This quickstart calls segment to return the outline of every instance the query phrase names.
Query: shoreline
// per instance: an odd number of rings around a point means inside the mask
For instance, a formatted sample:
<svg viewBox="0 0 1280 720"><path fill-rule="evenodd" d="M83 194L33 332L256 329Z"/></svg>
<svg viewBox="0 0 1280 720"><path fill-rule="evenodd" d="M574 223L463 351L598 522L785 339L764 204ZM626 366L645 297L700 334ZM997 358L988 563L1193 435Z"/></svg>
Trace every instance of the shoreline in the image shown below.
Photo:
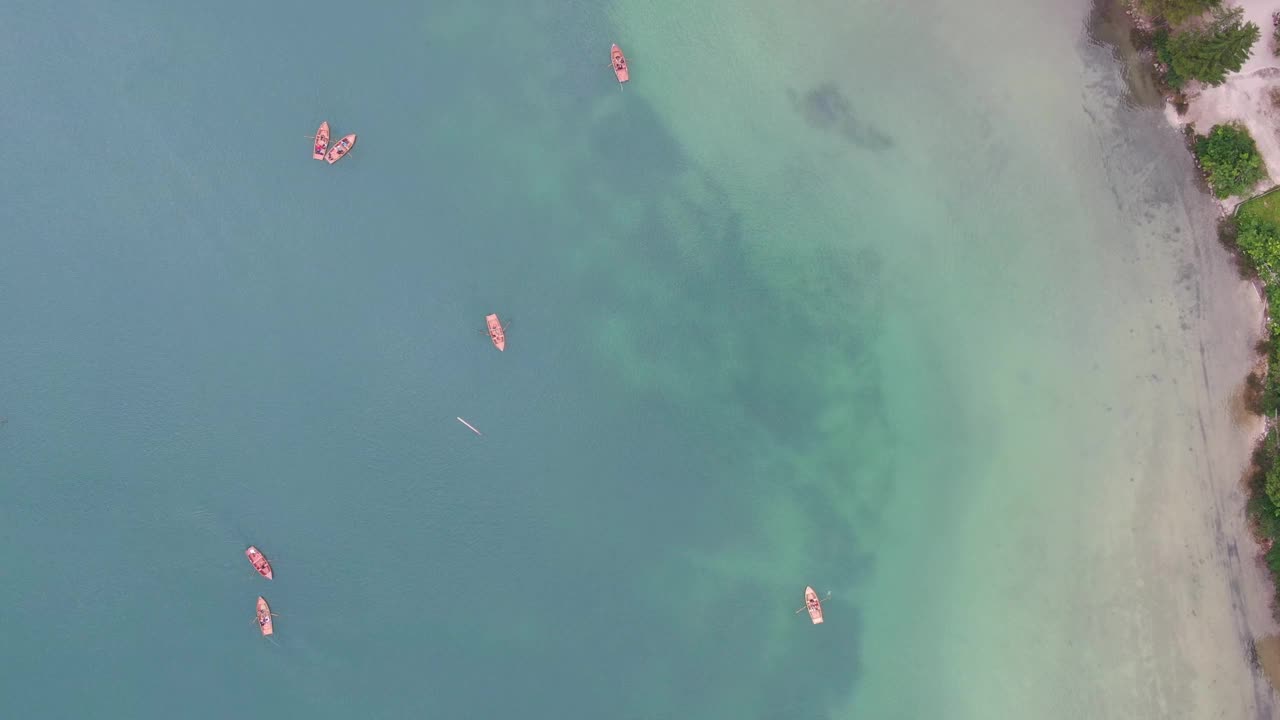
<svg viewBox="0 0 1280 720"><path fill-rule="evenodd" d="M1269 443L1280 429L1276 421L1263 412L1260 403L1273 367L1270 347L1274 333L1266 284L1234 240L1234 216L1245 201L1280 189L1280 81L1280 58L1273 54L1274 9L1256 0L1226 0L1225 6L1242 8L1245 22L1253 22L1260 27L1260 37L1240 72L1228 74L1224 83L1215 87L1193 82L1181 92L1164 86L1161 67L1150 43L1161 21L1143 14L1136 0L1100 0L1094 11L1108 15L1107 21L1128 26L1125 41L1112 43L1118 57L1129 69L1127 83L1138 101L1156 99L1170 125L1184 132L1187 150L1195 162L1197 183L1209 191L1207 179L1195 152L1195 136L1218 124L1239 122L1255 139L1268 176L1246 197L1213 198L1219 217L1219 240L1234 257L1261 307L1260 321L1253 334L1258 339L1255 364L1230 399L1233 420L1250 455L1239 482L1246 501L1215 509L1238 515L1243 531L1223 538L1237 564L1245 557L1252 562L1253 574L1244 567L1230 568L1240 641L1248 648L1259 712L1276 717L1280 686L1280 607L1280 578L1268 567L1267 556L1275 541L1262 531L1251 507L1268 465ZM1259 617L1241 605L1260 605L1266 609L1266 617ZM1250 575L1260 573L1267 583L1250 582ZM1218 499L1228 499L1230 489L1218 488Z"/></svg>

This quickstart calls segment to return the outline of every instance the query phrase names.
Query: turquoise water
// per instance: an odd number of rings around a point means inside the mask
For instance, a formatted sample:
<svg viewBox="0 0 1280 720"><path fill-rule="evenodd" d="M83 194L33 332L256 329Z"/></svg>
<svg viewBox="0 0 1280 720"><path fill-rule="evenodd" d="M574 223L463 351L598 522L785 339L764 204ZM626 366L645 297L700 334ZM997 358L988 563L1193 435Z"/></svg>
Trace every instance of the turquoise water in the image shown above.
<svg viewBox="0 0 1280 720"><path fill-rule="evenodd" d="M1085 520L1029 530L1046 502L1079 519L1108 491L1106 466L1165 432L1113 433L1101 405L1145 411L1152 353L1181 357L1198 341L1196 322L1156 338L1131 331L1196 307L1210 291L1175 285L1191 255L1163 240L1210 226L1208 204L1182 182L1187 160L1156 112L1127 105L1114 58L1084 40L1086 9L994 5L985 13L885 3L796 7L630 0L617 3L384 3L352 13L343 4L16 4L0 31L3 77L4 173L0 402L0 536L6 544L1 702L10 717L516 717L715 718L1080 716L1061 688L1096 686L1097 663L1066 648L1075 627L1041 617L1035 657L1009 651L1042 613L1019 590L1053 593L1038 562L1097 533ZM351 156L333 167L310 160L308 136L321 119L360 138ZM833 593L821 629L793 615L808 584ZM1120 643L1110 654L1169 683L1143 644ZM254 631L253 602L262 593L280 615L273 643ZM620 91L607 66L613 40L631 55L633 82ZM494 352L482 330L491 311L511 322L506 353ZM241 553L252 542L274 560L276 580L257 579ZM1120 683L1110 710L1151 710ZM1247 312L1227 313L1227 325L1246 335ZM1178 363L1173 382L1210 371ZM1099 654L1114 633L1094 625Z"/></svg>

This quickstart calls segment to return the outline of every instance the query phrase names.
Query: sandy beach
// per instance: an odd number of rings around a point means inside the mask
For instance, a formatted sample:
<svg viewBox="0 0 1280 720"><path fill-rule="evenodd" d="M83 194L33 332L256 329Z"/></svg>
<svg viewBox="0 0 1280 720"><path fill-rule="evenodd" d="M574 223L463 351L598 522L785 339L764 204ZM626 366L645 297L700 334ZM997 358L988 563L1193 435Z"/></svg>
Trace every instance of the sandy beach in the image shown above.
<svg viewBox="0 0 1280 720"><path fill-rule="evenodd" d="M1230 314L1232 304L1248 308L1257 319L1256 337L1264 337L1263 304L1257 285L1246 286L1209 263L1198 263L1201 282L1227 287L1235 283L1237 290L1215 293L1220 305L1215 311L1212 303L1203 304L1205 337L1201 344L1203 360L1214 356L1225 363L1216 375L1206 372L1206 402L1215 396L1235 398L1231 427L1221 427L1222 438L1237 438L1205 456L1204 481L1193 503L1179 511L1170 503L1168 523L1179 528L1195 522L1196 506L1209 509L1207 529L1212 540L1200 550L1206 560L1196 564L1216 588L1229 588L1228 595L1219 596L1215 604L1229 604L1232 627L1221 627L1211 633L1205 623L1190 624L1183 640L1190 653L1206 653L1229 637L1251 661L1253 716L1263 718L1280 716L1274 683L1280 676L1280 643L1273 611L1274 586L1262 560L1263 549L1252 535L1243 509L1247 498L1239 482L1240 458L1251 451L1265 431L1264 419L1241 409L1240 388L1231 385L1250 370L1249 359L1228 349L1241 347L1240 339L1218 338L1214 313ZM1242 8L1244 21L1256 23L1261 35L1247 61L1220 86L1213 87L1194 82L1186 89L1187 109L1180 116L1172 104L1165 104L1165 116L1176 127L1191 125L1202 135L1218 123L1241 122L1255 139L1270 177L1252 190L1255 195L1280 182L1280 60L1275 54L1273 13L1280 8L1260 0L1234 0L1226 6ZM1233 212L1245 196L1214 200L1223 214ZM1205 603L1209 593L1196 593L1197 602ZM1202 430L1210 426L1203 415L1198 419ZM1208 617L1189 605L1193 617Z"/></svg>

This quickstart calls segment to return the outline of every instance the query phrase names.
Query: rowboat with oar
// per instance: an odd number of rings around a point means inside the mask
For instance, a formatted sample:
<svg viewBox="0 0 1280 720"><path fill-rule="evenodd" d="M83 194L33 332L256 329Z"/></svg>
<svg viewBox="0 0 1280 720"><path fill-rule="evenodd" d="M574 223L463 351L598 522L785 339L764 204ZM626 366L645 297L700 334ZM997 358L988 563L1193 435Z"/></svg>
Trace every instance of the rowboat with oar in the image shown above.
<svg viewBox="0 0 1280 720"><path fill-rule="evenodd" d="M333 164L346 155L352 148L356 140L356 134L349 134L342 138L330 148L325 156L325 158L329 164Z"/></svg>
<svg viewBox="0 0 1280 720"><path fill-rule="evenodd" d="M330 126L325 120L318 128L314 137L313 158L317 160L323 160L326 154L330 137Z"/></svg>
<svg viewBox="0 0 1280 720"><path fill-rule="evenodd" d="M488 332L495 347L500 351L504 351L505 345L505 331L497 315L498 314L490 314L486 316Z"/></svg>
<svg viewBox="0 0 1280 720"><path fill-rule="evenodd" d="M805 605L809 615L813 624L823 624L823 610L818 596L812 587L806 587L805 592Z"/></svg>
<svg viewBox="0 0 1280 720"><path fill-rule="evenodd" d="M272 614L266 599L260 596L257 599L257 604L256 608L258 625L263 636L269 636L273 634L273 629Z"/></svg>
<svg viewBox="0 0 1280 720"><path fill-rule="evenodd" d="M255 546L251 546L246 549L245 553L254 568L264 577L268 579L273 579L273 574L272 567L264 555Z"/></svg>
<svg viewBox="0 0 1280 720"><path fill-rule="evenodd" d="M613 44L611 48L611 60L614 72L619 83L626 83L629 79L629 72L626 59L623 53L617 44Z"/></svg>

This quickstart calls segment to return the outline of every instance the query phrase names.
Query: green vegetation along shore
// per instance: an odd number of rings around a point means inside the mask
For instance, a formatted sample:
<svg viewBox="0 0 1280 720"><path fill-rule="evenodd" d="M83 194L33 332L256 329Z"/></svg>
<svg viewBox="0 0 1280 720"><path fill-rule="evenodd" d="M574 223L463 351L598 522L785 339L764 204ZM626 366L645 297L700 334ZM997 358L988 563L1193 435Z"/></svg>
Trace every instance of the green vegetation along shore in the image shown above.
<svg viewBox="0 0 1280 720"><path fill-rule="evenodd" d="M1224 199L1235 196L1247 196L1263 181L1267 179L1266 169L1256 143L1245 127L1238 123L1214 125L1206 136L1194 136L1193 151L1215 197Z"/></svg>
<svg viewBox="0 0 1280 720"><path fill-rule="evenodd" d="M1268 416L1267 430L1254 453L1254 470L1248 481L1250 518L1265 550L1265 558L1280 600L1280 432L1275 421L1280 405L1280 325L1276 322L1280 314L1280 193L1277 187L1240 205L1235 215L1223 221L1224 237L1231 241L1247 264L1246 270L1255 273L1262 285L1267 303L1267 335L1258 347L1267 359L1266 366L1250 377L1248 398L1251 409Z"/></svg>
<svg viewBox="0 0 1280 720"><path fill-rule="evenodd" d="M1190 81L1198 81L1210 85L1221 85L1229 72L1238 72L1250 55L1254 45L1260 37L1260 30L1254 22L1244 22L1241 8L1223 9L1218 3L1205 0L1183 0L1179 3L1173 3L1169 0L1147 0L1146 7L1172 5L1179 9L1176 15L1157 15L1156 18L1182 18L1178 20L1164 19L1157 20L1153 43L1163 71L1163 80L1169 87L1180 90ZM1207 14L1208 18L1199 22L1188 22L1197 16ZM1200 12L1190 16L1183 14L1193 12L1192 5L1200 5Z"/></svg>

